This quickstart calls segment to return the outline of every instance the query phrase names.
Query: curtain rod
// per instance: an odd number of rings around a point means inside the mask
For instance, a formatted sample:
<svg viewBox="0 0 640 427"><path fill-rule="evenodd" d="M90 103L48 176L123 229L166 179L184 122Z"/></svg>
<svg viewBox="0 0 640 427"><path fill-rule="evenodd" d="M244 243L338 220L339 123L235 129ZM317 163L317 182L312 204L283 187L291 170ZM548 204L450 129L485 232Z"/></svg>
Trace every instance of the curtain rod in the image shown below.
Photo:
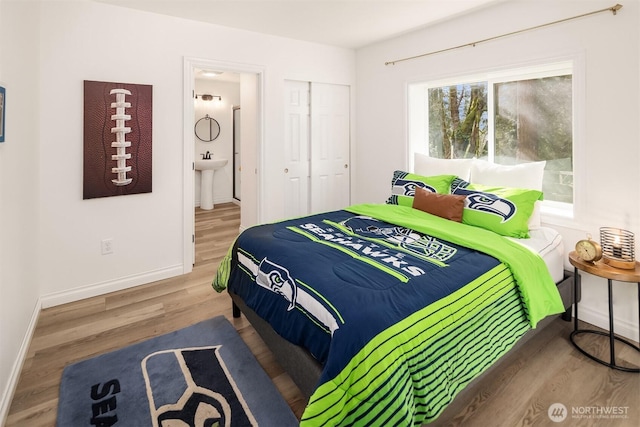
<svg viewBox="0 0 640 427"><path fill-rule="evenodd" d="M609 11L616 15L618 10L619 10L623 7L620 3L613 6L595 11L590 12L559 20L548 23L535 26L524 29L511 32L477 41L456 46L436 51L426 53L410 57L385 62L385 65L395 65L396 63L415 59L448 51L470 46L474 47L478 44L517 34L541 28L576 19L600 13Z"/></svg>

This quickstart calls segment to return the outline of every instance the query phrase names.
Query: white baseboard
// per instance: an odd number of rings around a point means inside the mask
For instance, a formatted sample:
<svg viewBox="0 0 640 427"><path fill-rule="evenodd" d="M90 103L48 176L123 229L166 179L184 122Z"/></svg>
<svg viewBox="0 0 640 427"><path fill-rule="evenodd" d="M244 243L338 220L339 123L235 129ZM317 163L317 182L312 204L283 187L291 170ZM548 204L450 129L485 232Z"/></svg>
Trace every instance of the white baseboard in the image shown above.
<svg viewBox="0 0 640 427"><path fill-rule="evenodd" d="M183 274L183 264L177 265L111 280L92 284L61 292L53 293L39 297L17 356L11 371L8 383L3 393L0 405L0 426L5 424L13 397L37 323L41 309L47 308L128 288L176 276Z"/></svg>
<svg viewBox="0 0 640 427"><path fill-rule="evenodd" d="M0 426L4 426L7 418L10 407L28 351L38 320L42 307L42 303L39 298L36 302L30 321L20 347L19 351L15 360L9 376L9 380L2 395L2 399L0 402Z"/></svg>
<svg viewBox="0 0 640 427"><path fill-rule="evenodd" d="M240 204L236 199L225 197L222 197L218 198L214 198L213 201L214 206L218 204L233 203L240 205ZM196 208L201 206L200 199L199 197L194 200L194 207L197 207Z"/></svg>
<svg viewBox="0 0 640 427"><path fill-rule="evenodd" d="M123 277L116 279L92 284L60 292L45 295L41 297L42 308L47 308L92 297L101 295L112 292L117 291L183 274L183 265L179 264L160 269Z"/></svg>
<svg viewBox="0 0 640 427"><path fill-rule="evenodd" d="M608 331L609 329L609 314L597 311L581 303L578 310L579 314L578 318L583 321ZM639 331L638 327L639 326L625 320L617 319L614 316L614 331L616 335L619 335L637 342L639 341Z"/></svg>

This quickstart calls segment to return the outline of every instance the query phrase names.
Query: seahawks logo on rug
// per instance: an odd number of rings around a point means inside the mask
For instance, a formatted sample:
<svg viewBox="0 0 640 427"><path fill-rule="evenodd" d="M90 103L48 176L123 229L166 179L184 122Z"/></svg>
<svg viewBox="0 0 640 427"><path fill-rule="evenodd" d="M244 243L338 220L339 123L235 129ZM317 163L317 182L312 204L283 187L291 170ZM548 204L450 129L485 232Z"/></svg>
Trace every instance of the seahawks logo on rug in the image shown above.
<svg viewBox="0 0 640 427"><path fill-rule="evenodd" d="M257 426L256 421L235 384L218 352L220 346L185 348L158 351L145 357L141 363L153 425L153 427L170 427Z"/></svg>
<svg viewBox="0 0 640 427"><path fill-rule="evenodd" d="M444 262L448 260L456 254L457 249L438 240L433 237L405 227L397 226L366 216L354 216L340 223L352 233L365 238L372 239L381 239L398 246L421 258L435 259Z"/></svg>

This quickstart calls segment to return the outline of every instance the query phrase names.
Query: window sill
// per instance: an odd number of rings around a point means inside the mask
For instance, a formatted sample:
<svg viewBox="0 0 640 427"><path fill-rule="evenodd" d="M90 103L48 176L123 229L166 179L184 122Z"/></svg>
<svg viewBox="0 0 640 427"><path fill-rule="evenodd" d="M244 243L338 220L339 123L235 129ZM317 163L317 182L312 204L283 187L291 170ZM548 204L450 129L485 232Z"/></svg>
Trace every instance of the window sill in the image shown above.
<svg viewBox="0 0 640 427"><path fill-rule="evenodd" d="M574 212L574 206L571 204L546 201L542 203L541 210L541 222L549 225L566 226L571 226L575 225Z"/></svg>

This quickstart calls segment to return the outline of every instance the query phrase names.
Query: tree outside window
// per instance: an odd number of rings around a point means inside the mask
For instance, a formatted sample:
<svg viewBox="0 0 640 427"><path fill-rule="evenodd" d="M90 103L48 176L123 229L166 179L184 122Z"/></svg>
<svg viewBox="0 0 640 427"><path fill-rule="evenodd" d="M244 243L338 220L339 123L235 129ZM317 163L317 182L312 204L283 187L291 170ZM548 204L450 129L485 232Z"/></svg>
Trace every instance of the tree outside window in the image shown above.
<svg viewBox="0 0 640 427"><path fill-rule="evenodd" d="M503 79L441 85L426 85L425 104L419 108L428 116L422 122L429 128L420 134L427 137L428 154L432 157L454 159L475 157L506 165L545 160L546 165L543 189L546 200L573 204L573 143L572 74L562 74L522 79Z"/></svg>

